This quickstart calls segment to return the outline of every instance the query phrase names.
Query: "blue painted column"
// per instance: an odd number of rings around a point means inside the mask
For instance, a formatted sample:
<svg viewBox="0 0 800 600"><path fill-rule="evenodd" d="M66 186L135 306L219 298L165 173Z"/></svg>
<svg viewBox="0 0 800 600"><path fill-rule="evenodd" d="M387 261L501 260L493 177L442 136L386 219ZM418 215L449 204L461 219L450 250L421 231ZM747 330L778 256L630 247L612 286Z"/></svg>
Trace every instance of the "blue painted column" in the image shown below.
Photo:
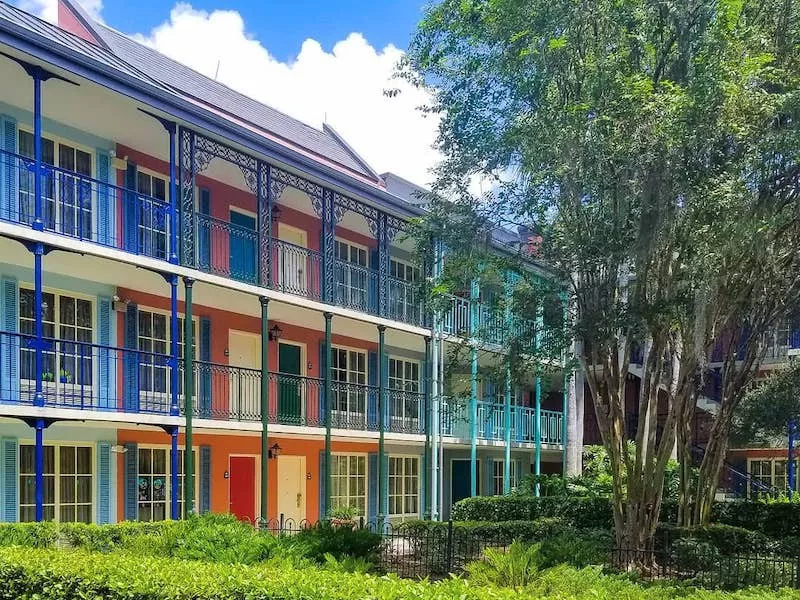
<svg viewBox="0 0 800 600"><path fill-rule="evenodd" d="M178 200L176 162L176 127L175 123L163 123L169 135L169 161L170 183L170 243L169 262L177 265L179 260L178 249L179 205Z"/></svg>
<svg viewBox="0 0 800 600"><path fill-rule="evenodd" d="M175 274L168 277L170 288L170 307L171 311L170 324L170 371L171 375L170 386L170 393L171 397L170 408L170 416L179 416L180 412L179 401L179 382L180 374L179 339L180 335L179 330L178 303L178 278Z"/></svg>
<svg viewBox="0 0 800 600"><path fill-rule="evenodd" d="M184 517L194 513L194 483L195 483L193 454L192 450L193 444L193 426L192 422L194 406L193 402L194 388L193 366L194 360L193 344L192 307L193 302L192 295L194 280L184 276L185 298L184 325L184 390L185 412L184 493Z"/></svg>
<svg viewBox="0 0 800 600"><path fill-rule="evenodd" d="M788 427L788 494L789 500L792 500L796 481L796 472L794 450L796 430L795 419L790 419Z"/></svg>
<svg viewBox="0 0 800 600"><path fill-rule="evenodd" d="M42 376L43 372L43 352L45 345L43 333L43 262L44 248L43 244L36 242L34 246L34 326L35 338L33 342L35 350L35 371L36 377L34 399L34 406L41 407L45 405ZM57 369L53 377L58 377L57 365L53 366Z"/></svg>
<svg viewBox="0 0 800 600"><path fill-rule="evenodd" d="M378 458L378 468L377 472L378 482L378 531L382 531L388 509L388 500L386 483L385 479L389 474L384 472L386 459L385 452L385 413L387 409L386 394L388 386L388 373L386 367L385 332L386 328L383 324L377 327L379 335L378 354L379 376L378 405L379 435Z"/></svg>
<svg viewBox="0 0 800 600"><path fill-rule="evenodd" d="M34 83L34 151L35 167L34 190L34 215L33 228L39 231L43 231L44 227L43 219L42 176L43 172L42 167L42 111L41 88L41 77L38 68L31 73Z"/></svg>
<svg viewBox="0 0 800 600"><path fill-rule="evenodd" d="M534 474L538 476L541 474L541 460L542 442L541 419L541 377L537 376L535 380L535 443ZM537 481L535 488L535 494L538 498L540 494L540 486Z"/></svg>
<svg viewBox="0 0 800 600"><path fill-rule="evenodd" d="M37 523L43 521L43 495L44 473L43 432L45 428L45 424L44 419L38 418L35 422L35 519Z"/></svg>
<svg viewBox="0 0 800 600"><path fill-rule="evenodd" d="M471 353L471 382L470 405L470 469L471 483L470 491L472 498L478 495L477 441L478 437L478 357L477 340L479 300L479 284L476 278L471 285L470 319Z"/></svg>
<svg viewBox="0 0 800 600"><path fill-rule="evenodd" d="M180 519L179 508L179 458L178 435L178 427L176 426L170 430L171 446L170 461L170 483L171 495L170 499L171 513L171 519L176 520Z"/></svg>

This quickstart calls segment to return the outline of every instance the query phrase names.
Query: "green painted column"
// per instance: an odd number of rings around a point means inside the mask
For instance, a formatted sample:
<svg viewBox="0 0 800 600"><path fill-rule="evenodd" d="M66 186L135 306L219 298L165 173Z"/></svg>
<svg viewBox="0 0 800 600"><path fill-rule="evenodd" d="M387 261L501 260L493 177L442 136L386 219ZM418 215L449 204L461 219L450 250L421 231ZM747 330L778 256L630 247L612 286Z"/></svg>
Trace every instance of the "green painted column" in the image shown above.
<svg viewBox="0 0 800 600"><path fill-rule="evenodd" d="M423 490L420 496L422 504L421 511L423 518L427 520L431 518L431 504L429 500L431 492L431 438L432 420L430 403L431 395L432 376L431 369L431 337L425 336L424 340L425 344L423 379L424 390L423 399L423 413L425 433L425 446L423 458Z"/></svg>
<svg viewBox="0 0 800 600"><path fill-rule="evenodd" d="M330 513L331 507L331 461L332 449L331 432L332 424L331 419L333 396L332 391L332 352L331 348L332 344L332 313L324 312L325 324L325 340L324 351L325 355L324 376L325 412L325 425L326 429L325 438L325 466L324 470L325 492L325 507ZM319 515L322 519L328 515Z"/></svg>
<svg viewBox="0 0 800 600"><path fill-rule="evenodd" d="M378 516L377 514L379 531L381 531L386 518L388 507L387 489L385 480L388 474L384 472L386 466L385 445L385 414L387 410L386 393L388 386L388 377L386 360L385 337L386 326L382 325L377 326L379 336L378 351L379 379L378 402L378 419L379 433L378 456Z"/></svg>
<svg viewBox="0 0 800 600"><path fill-rule="evenodd" d="M542 446L541 415L541 377L537 376L535 382L535 452L534 475L541 475L541 454ZM540 494L540 487L538 482L535 487L535 494L538 498Z"/></svg>
<svg viewBox="0 0 800 600"><path fill-rule="evenodd" d="M269 374L268 369L269 359L268 307L269 298L260 296L261 312L261 371L260 400L261 422L261 486L260 517L265 525L268 519L268 463L269 453L268 434L269 412Z"/></svg>
<svg viewBox="0 0 800 600"><path fill-rule="evenodd" d="M193 428L192 423L194 407L193 399L194 395L194 371L193 366L194 360L193 317L192 313L193 295L193 279L184 276L185 298L184 323L184 381L185 441L184 464L184 516L195 513L194 506L194 495L195 483L193 449Z"/></svg>

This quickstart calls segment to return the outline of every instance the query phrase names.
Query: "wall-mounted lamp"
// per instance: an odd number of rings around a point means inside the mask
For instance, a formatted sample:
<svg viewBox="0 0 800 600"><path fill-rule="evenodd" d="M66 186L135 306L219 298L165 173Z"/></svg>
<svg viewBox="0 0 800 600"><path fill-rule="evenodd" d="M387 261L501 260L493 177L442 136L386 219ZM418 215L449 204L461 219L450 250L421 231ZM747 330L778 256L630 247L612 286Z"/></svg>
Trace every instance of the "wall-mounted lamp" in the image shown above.
<svg viewBox="0 0 800 600"><path fill-rule="evenodd" d="M281 213L281 208L277 205L273 205L271 211L271 219L274 223L275 222L279 221Z"/></svg>
<svg viewBox="0 0 800 600"><path fill-rule="evenodd" d="M228 349L227 346L224 350L224 356L229 357L230 355L229 347Z"/></svg>
<svg viewBox="0 0 800 600"><path fill-rule="evenodd" d="M309 361L307 364L307 370L310 371L312 370L313 366L312 362Z"/></svg>
<svg viewBox="0 0 800 600"><path fill-rule="evenodd" d="M282 450L282 448L277 444L279 443L274 443L268 450L268 459L276 459L280 454Z"/></svg>
<svg viewBox="0 0 800 600"><path fill-rule="evenodd" d="M271 341L278 341L281 337L282 333L282 329L275 323L268 331L268 339Z"/></svg>

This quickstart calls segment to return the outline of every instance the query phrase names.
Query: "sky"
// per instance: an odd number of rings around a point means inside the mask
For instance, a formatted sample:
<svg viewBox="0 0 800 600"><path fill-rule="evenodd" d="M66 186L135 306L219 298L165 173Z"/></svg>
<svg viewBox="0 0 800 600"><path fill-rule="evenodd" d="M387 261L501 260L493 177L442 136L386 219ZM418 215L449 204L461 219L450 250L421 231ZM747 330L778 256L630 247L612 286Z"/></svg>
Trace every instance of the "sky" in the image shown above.
<svg viewBox="0 0 800 600"><path fill-rule="evenodd" d="M378 172L391 171L423 186L433 181L430 170L441 159L434 147L439 118L421 113L417 108L429 102L429 94L393 77L397 65L423 12L425 0L201 0L178 2L158 0L80 0L84 9L107 24L233 88L320 129L326 121ZM55 23L57 17L56 0L11 0L23 8ZM388 98L384 90L399 89L400 94Z"/></svg>

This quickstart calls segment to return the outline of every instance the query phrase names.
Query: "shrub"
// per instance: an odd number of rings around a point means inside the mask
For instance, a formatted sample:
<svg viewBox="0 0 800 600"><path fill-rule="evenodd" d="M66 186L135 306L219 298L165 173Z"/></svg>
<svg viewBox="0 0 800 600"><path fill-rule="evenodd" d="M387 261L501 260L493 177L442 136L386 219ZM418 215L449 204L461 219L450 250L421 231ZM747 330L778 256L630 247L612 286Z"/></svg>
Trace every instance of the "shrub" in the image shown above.
<svg viewBox="0 0 800 600"><path fill-rule="evenodd" d="M670 558L675 567L682 572L692 573L696 573L713 570L719 562L720 554L718 549L708 542L695 539L679 539L674 542L670 551Z"/></svg>
<svg viewBox="0 0 800 600"><path fill-rule="evenodd" d="M507 550L487 549L482 560L475 561L466 567L470 581L477 585L483 586L492 585L517 589L528 586L539 573L542 563L539 544L526 545L516 540Z"/></svg>
<svg viewBox="0 0 800 600"><path fill-rule="evenodd" d="M301 555L319 564L324 564L327 554L338 560L348 557L362 559L369 562L377 562L380 545L382 538L380 534L362 528L334 527L324 521L315 526L305 529L293 536L282 538L283 542L295 548Z"/></svg>
<svg viewBox="0 0 800 600"><path fill-rule="evenodd" d="M775 542L760 532L730 525L717 524L693 528L676 527L667 525L660 526L656 539L659 549L668 549L671 543L681 540L692 539L707 543L719 550L721 554L729 555L738 554L764 554L776 551L778 546Z"/></svg>
<svg viewBox="0 0 800 600"><path fill-rule="evenodd" d="M527 542L535 542L557 535L569 527L563 519L556 517L545 517L529 521L504 521L500 522L478 521L453 521L453 535L457 538L475 537L487 542L510 542L516 540ZM397 527L396 532L408 534L410 538L421 538L447 535L448 522L424 521L418 520L403 523Z"/></svg>
<svg viewBox="0 0 800 600"><path fill-rule="evenodd" d="M566 530L553 537L547 539L541 543L540 551L542 568L548 568L563 564L581 568L593 565L601 565L606 564L613 548L613 536L609 530Z"/></svg>
<svg viewBox="0 0 800 600"><path fill-rule="evenodd" d="M579 528L610 528L613 524L611 505L607 498L599 497L536 497L511 495L513 496L477 497L460 500L453 508L452 518L457 521L517 521L534 520L544 517L557 517L563 519L569 525Z"/></svg>

